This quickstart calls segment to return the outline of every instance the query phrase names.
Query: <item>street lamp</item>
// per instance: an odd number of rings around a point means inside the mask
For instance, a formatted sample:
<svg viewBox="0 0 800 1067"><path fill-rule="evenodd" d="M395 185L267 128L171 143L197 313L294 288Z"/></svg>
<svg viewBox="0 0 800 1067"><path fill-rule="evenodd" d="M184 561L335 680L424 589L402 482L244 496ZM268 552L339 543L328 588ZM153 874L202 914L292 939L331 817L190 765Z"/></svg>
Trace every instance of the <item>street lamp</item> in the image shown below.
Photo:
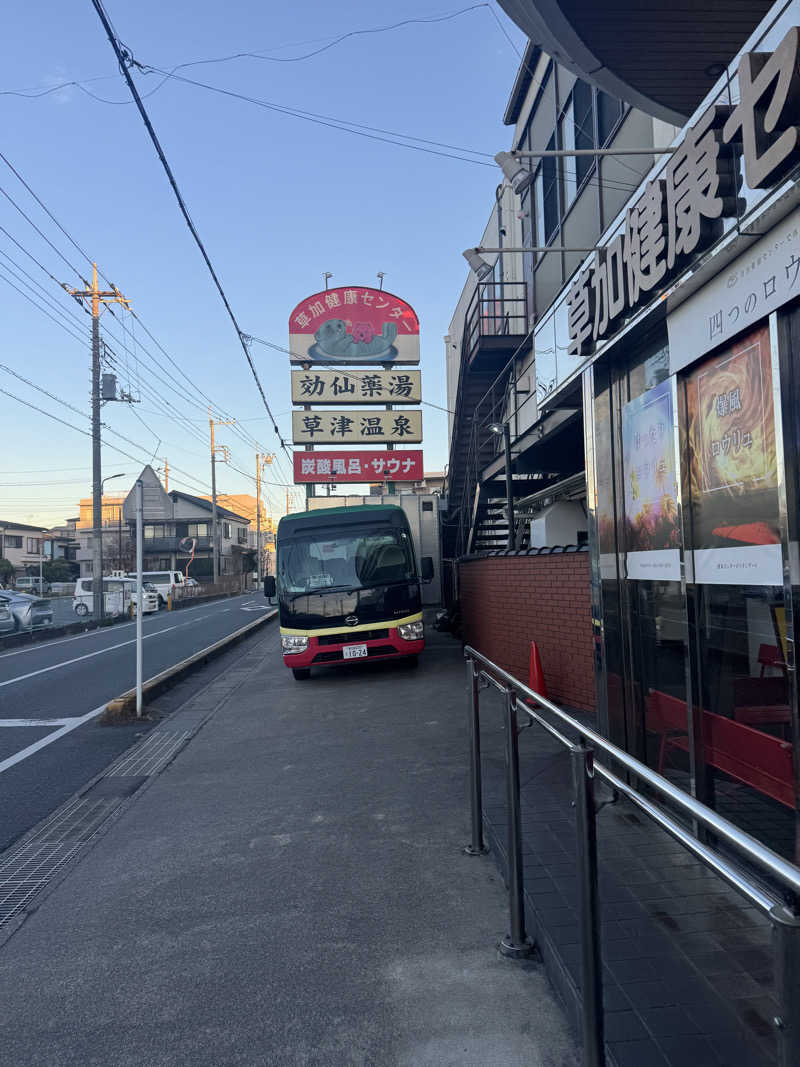
<svg viewBox="0 0 800 1067"><path fill-rule="evenodd" d="M514 523L513 483L511 467L511 453L510 428L507 422L494 422L489 425L490 432L503 436L505 471L506 493L506 500L508 520L508 530L507 549L513 549L515 537Z"/></svg>
<svg viewBox="0 0 800 1067"><path fill-rule="evenodd" d="M483 279L493 272L493 267L486 262L480 255L477 248L466 249L462 254L467 261L471 269L476 275L479 281Z"/></svg>
<svg viewBox="0 0 800 1067"><path fill-rule="evenodd" d="M495 155L495 159L512 188L515 194L519 195L533 182L534 174L532 169L521 164L520 160L509 152L501 151Z"/></svg>
<svg viewBox="0 0 800 1067"><path fill-rule="evenodd" d="M100 496L101 500L100 515L100 529L95 533L99 540L99 581L100 585L99 596L94 595L97 591L93 591L93 613L96 620L101 621L104 615L103 560L103 523L102 500L104 485L106 481L127 476L123 473L108 476L100 481Z"/></svg>

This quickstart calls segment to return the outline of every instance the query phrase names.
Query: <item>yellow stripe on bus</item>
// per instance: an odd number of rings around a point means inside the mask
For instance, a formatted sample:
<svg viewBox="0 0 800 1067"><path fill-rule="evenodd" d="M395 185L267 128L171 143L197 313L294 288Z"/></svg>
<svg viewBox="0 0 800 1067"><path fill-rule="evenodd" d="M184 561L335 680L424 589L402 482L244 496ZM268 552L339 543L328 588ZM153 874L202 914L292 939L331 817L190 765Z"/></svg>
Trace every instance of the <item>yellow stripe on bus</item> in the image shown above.
<svg viewBox="0 0 800 1067"><path fill-rule="evenodd" d="M340 633L347 635L375 629L394 628L413 622L422 621L422 612L395 620L384 620L353 626L344 626L340 625L335 627L316 629L299 629L280 627L280 635L296 635L313 637L330 635Z"/></svg>

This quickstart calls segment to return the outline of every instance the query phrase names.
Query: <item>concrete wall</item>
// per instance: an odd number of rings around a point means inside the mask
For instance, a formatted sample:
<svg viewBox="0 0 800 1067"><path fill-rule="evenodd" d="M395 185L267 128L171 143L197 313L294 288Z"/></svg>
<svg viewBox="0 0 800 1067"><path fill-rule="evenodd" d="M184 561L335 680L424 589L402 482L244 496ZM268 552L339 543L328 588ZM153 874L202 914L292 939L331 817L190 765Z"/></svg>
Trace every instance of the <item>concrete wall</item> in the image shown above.
<svg viewBox="0 0 800 1067"><path fill-rule="evenodd" d="M576 553L474 557L459 562L460 599L464 640L521 680L527 682L530 642L535 639L539 649L550 699L559 704L590 711L595 710L595 691L590 596L589 556L587 552Z"/></svg>

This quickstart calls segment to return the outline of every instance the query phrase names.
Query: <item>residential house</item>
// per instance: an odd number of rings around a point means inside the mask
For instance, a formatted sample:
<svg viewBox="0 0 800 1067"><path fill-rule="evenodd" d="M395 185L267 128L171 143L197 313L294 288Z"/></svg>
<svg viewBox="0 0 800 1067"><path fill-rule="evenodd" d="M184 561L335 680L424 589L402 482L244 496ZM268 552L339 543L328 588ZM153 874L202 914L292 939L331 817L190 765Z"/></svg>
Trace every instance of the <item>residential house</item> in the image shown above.
<svg viewBox="0 0 800 1067"><path fill-rule="evenodd" d="M144 514L144 562L146 570L180 569L189 576L209 581L213 573L212 550L212 504L209 499L174 490L166 491L152 467L146 466L139 477L143 484ZM221 576L240 574L255 569L253 554L256 546L250 542L250 518L218 503L217 511ZM136 495L134 486L125 499L122 507L123 519L130 542L135 543L136 519Z"/></svg>

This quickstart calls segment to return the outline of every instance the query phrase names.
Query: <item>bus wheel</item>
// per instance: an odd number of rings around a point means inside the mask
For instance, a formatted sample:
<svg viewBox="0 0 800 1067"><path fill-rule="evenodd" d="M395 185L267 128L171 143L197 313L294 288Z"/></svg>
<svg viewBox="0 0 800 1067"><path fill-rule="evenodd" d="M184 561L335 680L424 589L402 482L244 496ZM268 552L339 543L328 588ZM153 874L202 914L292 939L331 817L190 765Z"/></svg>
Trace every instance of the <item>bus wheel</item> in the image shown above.
<svg viewBox="0 0 800 1067"><path fill-rule="evenodd" d="M310 678L311 674L310 668L293 668L292 671L295 680L306 680Z"/></svg>

